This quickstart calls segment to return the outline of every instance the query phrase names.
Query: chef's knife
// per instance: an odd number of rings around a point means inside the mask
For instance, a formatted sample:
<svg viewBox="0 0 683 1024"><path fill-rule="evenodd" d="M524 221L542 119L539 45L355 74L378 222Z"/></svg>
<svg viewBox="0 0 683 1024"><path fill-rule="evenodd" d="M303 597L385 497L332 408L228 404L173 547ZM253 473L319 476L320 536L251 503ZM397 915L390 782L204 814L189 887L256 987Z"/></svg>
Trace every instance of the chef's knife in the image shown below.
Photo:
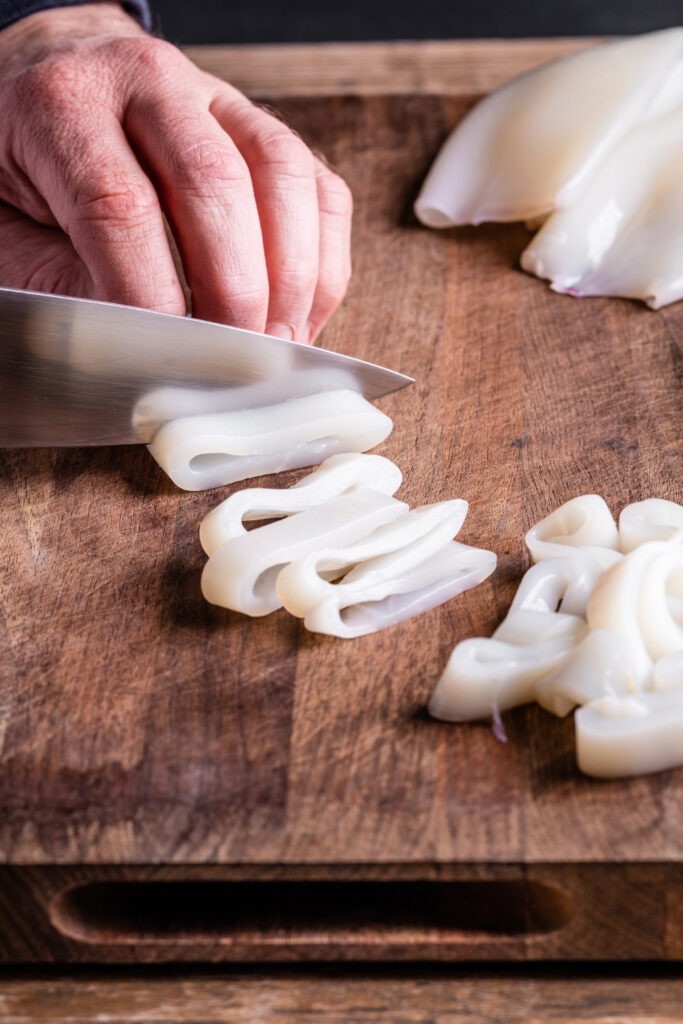
<svg viewBox="0 0 683 1024"><path fill-rule="evenodd" d="M229 326L103 302L0 288L0 447L107 445L149 442L160 423L182 416L265 406L320 391L351 388L371 400L413 382L410 377L355 358Z"/></svg>

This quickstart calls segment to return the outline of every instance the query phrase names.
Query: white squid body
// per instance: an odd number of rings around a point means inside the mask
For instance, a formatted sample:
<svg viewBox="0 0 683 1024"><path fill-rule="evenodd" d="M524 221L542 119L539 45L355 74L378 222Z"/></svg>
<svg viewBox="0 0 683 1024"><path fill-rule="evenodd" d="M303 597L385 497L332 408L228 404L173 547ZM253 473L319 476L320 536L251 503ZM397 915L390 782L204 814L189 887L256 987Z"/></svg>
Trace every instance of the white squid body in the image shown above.
<svg viewBox="0 0 683 1024"><path fill-rule="evenodd" d="M675 28L605 45L557 61L514 81L485 98L466 117L447 140L432 167L415 204L416 216L429 227L485 222L547 219L522 256L523 268L549 280L553 289L579 295L604 294L642 298L655 308L683 297L683 257L678 243L683 226L683 198L679 171L683 154L683 29Z"/></svg>
<svg viewBox="0 0 683 1024"><path fill-rule="evenodd" d="M582 296L603 295L642 299L653 308L659 308L683 297L683 189L681 185L681 167L683 163L683 113L683 109L633 130L598 167L584 190L573 204L552 214L521 256L521 264L524 269L550 281L553 290Z"/></svg>

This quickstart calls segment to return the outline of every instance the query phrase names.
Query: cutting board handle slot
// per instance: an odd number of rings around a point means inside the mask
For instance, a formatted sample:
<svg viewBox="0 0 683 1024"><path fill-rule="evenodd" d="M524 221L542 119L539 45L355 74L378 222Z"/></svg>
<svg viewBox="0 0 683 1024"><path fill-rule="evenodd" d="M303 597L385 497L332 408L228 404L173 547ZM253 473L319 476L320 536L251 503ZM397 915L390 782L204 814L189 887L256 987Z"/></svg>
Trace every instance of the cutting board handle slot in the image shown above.
<svg viewBox="0 0 683 1024"><path fill-rule="evenodd" d="M524 936L550 933L566 926L572 917L571 898L560 888L532 880L519 878L506 880L406 881L149 881L91 882L73 887L57 897L51 908L52 923L62 934L83 943L107 945L210 943L247 945L327 943L341 938L386 944L437 940L442 941L517 940Z"/></svg>

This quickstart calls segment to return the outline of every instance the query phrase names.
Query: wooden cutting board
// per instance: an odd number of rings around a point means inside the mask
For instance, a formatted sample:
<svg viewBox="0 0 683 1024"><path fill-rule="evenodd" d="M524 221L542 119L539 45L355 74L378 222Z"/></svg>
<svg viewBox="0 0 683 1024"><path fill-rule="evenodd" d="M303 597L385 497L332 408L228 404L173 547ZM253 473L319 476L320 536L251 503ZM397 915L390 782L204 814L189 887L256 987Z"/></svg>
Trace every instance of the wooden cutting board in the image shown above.
<svg viewBox="0 0 683 1024"><path fill-rule="evenodd" d="M455 641L491 631L503 616L528 561L522 537L531 524L574 495L597 491L614 510L648 495L683 500L682 303L656 313L628 301L561 297L516 268L527 235L520 225L432 232L417 225L410 207L440 141L473 102L466 88L446 93L282 97L277 105L292 126L348 179L355 196L354 278L347 300L323 336L325 346L394 367L417 378L414 386L379 403L394 420L394 431L379 450L404 470L403 498L412 504L466 497L471 509L459 539L497 550L500 568L485 585L416 620L353 642L311 635L283 611L256 621L206 605L200 594L199 520L229 492L179 493L142 447L0 452L0 859L0 958L17 961L302 958L680 958L683 954L683 770L622 782L594 782L575 768L573 724L530 706L504 715L507 743L497 741L488 723L454 726L430 721L424 707ZM285 487L303 474L289 473L276 481Z"/></svg>

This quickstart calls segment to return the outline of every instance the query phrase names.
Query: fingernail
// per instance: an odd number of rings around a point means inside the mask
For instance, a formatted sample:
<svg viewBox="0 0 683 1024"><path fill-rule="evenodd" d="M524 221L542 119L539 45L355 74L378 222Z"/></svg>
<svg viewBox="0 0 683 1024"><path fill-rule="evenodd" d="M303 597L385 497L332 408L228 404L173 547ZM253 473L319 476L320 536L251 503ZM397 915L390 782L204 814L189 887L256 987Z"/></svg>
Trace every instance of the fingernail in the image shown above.
<svg viewBox="0 0 683 1024"><path fill-rule="evenodd" d="M294 330L291 325L277 322L270 322L266 328L266 334L287 340L294 340Z"/></svg>

